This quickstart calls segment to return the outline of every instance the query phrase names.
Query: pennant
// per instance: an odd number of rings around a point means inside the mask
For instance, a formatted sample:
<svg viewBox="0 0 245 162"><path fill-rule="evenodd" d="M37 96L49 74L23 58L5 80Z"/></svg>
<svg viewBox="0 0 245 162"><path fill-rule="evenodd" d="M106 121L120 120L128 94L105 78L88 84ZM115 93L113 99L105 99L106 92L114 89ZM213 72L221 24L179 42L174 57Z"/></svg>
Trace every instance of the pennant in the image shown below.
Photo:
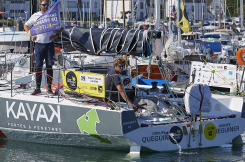
<svg viewBox="0 0 245 162"><path fill-rule="evenodd" d="M29 30L26 35L27 38L31 37L30 36L30 30Z"/></svg>
<svg viewBox="0 0 245 162"><path fill-rule="evenodd" d="M181 5L182 17L178 24L181 29L184 33L188 33L191 29L190 23L188 19L188 18L184 4L183 0L181 0Z"/></svg>
<svg viewBox="0 0 245 162"><path fill-rule="evenodd" d="M32 36L44 33L51 31L59 30L61 28L60 21L60 17L59 13L58 2L57 2L41 16L38 19L30 30L30 36Z"/></svg>
<svg viewBox="0 0 245 162"><path fill-rule="evenodd" d="M176 11L175 6L174 4L171 12L171 17L172 15L175 19L176 17Z"/></svg>

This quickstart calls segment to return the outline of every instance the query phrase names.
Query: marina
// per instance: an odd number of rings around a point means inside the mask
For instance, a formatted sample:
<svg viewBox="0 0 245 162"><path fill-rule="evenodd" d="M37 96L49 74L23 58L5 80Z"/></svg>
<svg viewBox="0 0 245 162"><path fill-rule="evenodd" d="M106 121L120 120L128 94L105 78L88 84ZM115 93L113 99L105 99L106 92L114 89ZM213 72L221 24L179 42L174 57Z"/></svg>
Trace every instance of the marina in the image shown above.
<svg viewBox="0 0 245 162"><path fill-rule="evenodd" d="M224 9L218 17L211 12L217 13L210 7L210 12L206 12L208 3L213 7L214 2L201 2L201 8L193 6L193 13L186 12L191 3L181 0L175 3L156 1L152 4L145 3L154 14L142 23L138 23L136 18L132 12L122 11L123 21L118 20L117 28L113 28L114 15L120 14L111 9L110 26L106 20L107 16L105 12L100 15L100 25L96 26L92 20L96 14L89 15L88 27L84 27L84 3L83 7L83 16L79 15L81 21L65 21L69 18L64 15L64 2L43 0L39 3L31 0L29 4L41 9L39 18L30 26L31 17L27 22L27 12L24 28L26 32L20 30L21 23L15 28L1 32L0 52L0 135L2 152L6 161L10 160L5 150L15 150L15 145L24 144L23 148L17 149L28 154L29 160L39 160L50 161L54 158L59 161L96 160L114 161L117 156L110 156L103 150L112 150L121 160L140 161L155 159L164 161L162 157L172 160L177 154L177 161L188 161L192 158L203 154L206 160L214 160L206 153L216 151L215 156L218 161L225 160L222 156L228 152L230 159L240 161L244 160L245 125L244 82L245 63L244 58L245 49L243 43L243 16L239 17L241 22L229 20L225 16L225 2L218 2ZM48 56L38 65L37 50L44 45L53 45L54 53L50 64ZM77 153L81 149L89 155L94 150L99 154L92 159L86 159L85 155L73 157L70 149ZM160 5L164 4L169 12L165 21L160 20ZM40 148L42 151L34 157L25 151L28 145L32 149ZM56 148L65 152L70 152L66 157L59 152L49 152L50 148ZM54 32L46 42L38 35L47 34ZM107 4L116 5L111 1L99 5L108 11ZM141 1L137 1L133 9L143 8ZM50 158L42 159L43 154L49 154ZM201 10L202 15L196 14L196 10ZM133 16L125 22L125 16ZM23 38L25 34L29 34L29 38ZM195 21L187 18L192 16ZM234 156L237 152L241 156ZM213 19L219 20L217 23Z"/></svg>

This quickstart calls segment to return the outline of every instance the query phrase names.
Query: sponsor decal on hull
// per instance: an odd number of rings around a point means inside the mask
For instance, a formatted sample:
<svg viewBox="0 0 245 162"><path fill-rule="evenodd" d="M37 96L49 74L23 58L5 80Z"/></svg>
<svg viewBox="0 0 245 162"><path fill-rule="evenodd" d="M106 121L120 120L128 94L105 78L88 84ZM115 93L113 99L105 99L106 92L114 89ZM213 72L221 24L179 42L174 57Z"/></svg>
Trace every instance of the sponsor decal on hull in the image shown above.
<svg viewBox="0 0 245 162"><path fill-rule="evenodd" d="M180 127L176 126L172 127L170 130L170 134L173 134L172 138L170 138L170 141L174 144L180 143L183 137L183 133Z"/></svg>
<svg viewBox="0 0 245 162"><path fill-rule="evenodd" d="M172 126L174 127L171 127L170 131L161 131L153 132L152 131L151 136L143 136L141 140L143 144L144 143L161 142L162 142L171 140L170 141L174 144L179 143L181 142L183 138L183 134L181 128L177 126Z"/></svg>
<svg viewBox="0 0 245 162"><path fill-rule="evenodd" d="M158 132L152 132L152 136L142 137L142 142L144 143L155 142L159 142L169 140L170 136L169 138L169 133L164 131L160 131Z"/></svg>
<svg viewBox="0 0 245 162"><path fill-rule="evenodd" d="M60 106L58 105L45 104L39 103L35 103L33 104L29 102L27 102L19 101L21 102L5 100L5 109L6 115L5 117L7 122L5 126L6 126L17 129L23 129L39 131L56 132L62 132L62 129L58 127L54 127L47 123L57 123L55 126L62 123L60 110Z"/></svg>
<svg viewBox="0 0 245 162"><path fill-rule="evenodd" d="M96 123L100 123L100 122L99 118L95 109L93 109L91 110L84 115L82 116L78 119L77 120L77 124L80 130L81 134L84 134L85 132L104 143L106 143L111 144L111 143L108 139L100 137L97 132L96 129Z"/></svg>
<svg viewBox="0 0 245 162"><path fill-rule="evenodd" d="M204 134L206 139L211 141L211 140L215 139L216 135L219 134L224 134L228 133L235 132L239 131L240 129L238 125L233 125L230 123L219 124L217 127L212 123L207 123L204 129Z"/></svg>
<svg viewBox="0 0 245 162"><path fill-rule="evenodd" d="M218 130L217 128L217 133L220 134L234 132L239 131L239 126L231 126L231 123L227 123L225 124L220 124Z"/></svg>
<svg viewBox="0 0 245 162"><path fill-rule="evenodd" d="M48 104L48 107L45 107L44 104L34 104L32 108L29 104L30 103L21 102L17 105L16 106L16 102L9 103L11 102L7 101L6 102L6 106L7 118L13 117L15 119L20 119L21 117L25 119L26 120L37 121L41 121L39 120L43 119L47 122L53 122L54 119L57 119L58 123L61 123L60 111L60 107L58 104L56 108L55 109L52 105ZM51 110L52 114L49 116L47 113L46 109L47 109ZM14 108L15 106L19 108L18 109L17 112Z"/></svg>
<svg viewBox="0 0 245 162"><path fill-rule="evenodd" d="M207 123L205 126L204 131L204 135L206 139L211 141L212 140L216 137L217 131L216 126L212 123Z"/></svg>

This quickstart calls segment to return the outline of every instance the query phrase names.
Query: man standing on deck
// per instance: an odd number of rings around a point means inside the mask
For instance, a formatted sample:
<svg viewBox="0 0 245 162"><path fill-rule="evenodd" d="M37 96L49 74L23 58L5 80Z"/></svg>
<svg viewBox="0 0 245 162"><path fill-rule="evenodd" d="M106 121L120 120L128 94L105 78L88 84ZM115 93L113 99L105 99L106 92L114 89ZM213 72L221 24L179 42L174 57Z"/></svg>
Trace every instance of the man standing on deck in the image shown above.
<svg viewBox="0 0 245 162"><path fill-rule="evenodd" d="M122 83L120 75L123 71L124 70L126 61L124 59L118 58L120 59L116 59L113 64L114 68L114 69L109 72L106 76L105 79L105 83L106 97L113 101L117 102L120 101L125 101L132 105L134 110L136 111L137 110L137 106L133 104L134 95L135 94L131 92L127 93L123 90Z"/></svg>
<svg viewBox="0 0 245 162"><path fill-rule="evenodd" d="M49 94L53 94L53 93L51 89L53 74L52 65L54 64L53 60L54 52L54 45L53 41L58 38L64 29L65 25L61 22L61 27L55 34L54 31L48 31L48 32L32 36L31 38L35 41L34 59L35 63L36 81L36 88L32 94L32 95L36 95L40 93L41 93L40 87L41 89L42 71L43 63L44 59L45 59L47 71L47 78L48 88L47 93ZM37 19L41 16L48 10L49 4L49 0L39 0L39 6L41 10L42 11L33 14L29 20L25 23L24 28L26 32L29 32L31 26L32 26L36 23Z"/></svg>

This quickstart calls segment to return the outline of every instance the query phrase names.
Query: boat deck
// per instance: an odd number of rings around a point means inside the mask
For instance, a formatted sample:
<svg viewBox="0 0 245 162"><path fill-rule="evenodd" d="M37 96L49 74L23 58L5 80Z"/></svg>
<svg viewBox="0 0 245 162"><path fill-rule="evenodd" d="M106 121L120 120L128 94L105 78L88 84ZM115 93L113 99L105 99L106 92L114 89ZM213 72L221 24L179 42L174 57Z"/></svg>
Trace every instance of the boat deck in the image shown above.
<svg viewBox="0 0 245 162"><path fill-rule="evenodd" d="M88 96L84 96L78 95L77 96L65 94L64 91L59 93L61 94L58 97L58 92L57 92L52 95L48 94L45 89L41 89L41 94L35 95L31 95L34 89L27 89L19 88L13 89L11 92L11 87L7 85L3 84L1 85L0 86L0 97L10 99L14 99L27 101L47 103L56 104L60 104L68 106L84 107L85 106L88 108L108 110L115 110L115 108L111 107L109 103L108 102L104 102L103 99L93 98ZM117 106L115 106L117 111L123 110L127 110L124 108L127 108L127 104L122 102L119 102Z"/></svg>

